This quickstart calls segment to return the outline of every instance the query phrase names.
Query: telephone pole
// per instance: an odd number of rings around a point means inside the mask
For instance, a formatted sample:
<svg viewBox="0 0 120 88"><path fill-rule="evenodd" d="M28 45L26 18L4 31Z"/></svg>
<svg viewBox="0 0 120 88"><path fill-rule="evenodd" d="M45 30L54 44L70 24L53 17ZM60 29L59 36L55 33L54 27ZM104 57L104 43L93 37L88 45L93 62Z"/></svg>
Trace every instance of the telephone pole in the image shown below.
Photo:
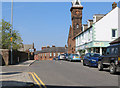
<svg viewBox="0 0 120 88"><path fill-rule="evenodd" d="M13 49L13 44L12 46L13 38L12 34L13 26L13 0L12 0L11 7L11 26L12 24L11 31L11 39L10 37L11 41L11 64L13 64L13 53L12 55Z"/></svg>

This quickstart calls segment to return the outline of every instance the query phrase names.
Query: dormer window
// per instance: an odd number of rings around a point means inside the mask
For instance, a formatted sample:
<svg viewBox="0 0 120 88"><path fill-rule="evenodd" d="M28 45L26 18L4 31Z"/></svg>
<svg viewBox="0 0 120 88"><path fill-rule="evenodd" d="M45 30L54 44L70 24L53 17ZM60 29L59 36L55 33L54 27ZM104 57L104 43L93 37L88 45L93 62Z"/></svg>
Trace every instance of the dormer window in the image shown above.
<svg viewBox="0 0 120 88"><path fill-rule="evenodd" d="M79 24L77 24L77 30L79 28Z"/></svg>

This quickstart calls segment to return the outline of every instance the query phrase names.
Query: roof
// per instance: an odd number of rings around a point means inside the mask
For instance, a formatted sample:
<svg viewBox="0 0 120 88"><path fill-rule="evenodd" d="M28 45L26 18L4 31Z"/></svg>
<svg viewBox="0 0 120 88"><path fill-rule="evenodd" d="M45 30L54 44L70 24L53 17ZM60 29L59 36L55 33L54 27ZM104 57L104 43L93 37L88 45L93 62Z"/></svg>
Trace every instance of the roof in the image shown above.
<svg viewBox="0 0 120 88"><path fill-rule="evenodd" d="M88 26L88 24L83 24L83 26Z"/></svg>
<svg viewBox="0 0 120 88"><path fill-rule="evenodd" d="M111 44L116 44L120 43L120 37L110 43Z"/></svg>
<svg viewBox="0 0 120 88"><path fill-rule="evenodd" d="M99 19L99 20L94 23L94 24L101 20L101 19L107 15L114 10L113 8L111 11L106 14L102 14L105 15ZM84 32L91 28L93 26L91 26L84 31L77 34L74 38L75 38ZM101 14L93 14L96 15L103 15ZM116 7L115 9L117 9L117 8L120 9L120 8ZM94 21L92 20L88 19L90 20L87 21Z"/></svg>
<svg viewBox="0 0 120 88"><path fill-rule="evenodd" d="M93 23L93 20L89 19L88 20L88 21L92 21Z"/></svg>
<svg viewBox="0 0 120 88"><path fill-rule="evenodd" d="M34 45L32 44L24 44L22 48L19 49L19 51L25 51L31 49L35 48L34 47Z"/></svg>
<svg viewBox="0 0 120 88"><path fill-rule="evenodd" d="M93 14L96 16L104 16L106 14Z"/></svg>
<svg viewBox="0 0 120 88"><path fill-rule="evenodd" d="M60 53L64 53L68 50L64 47L49 47L51 48L46 48L40 51L36 51L35 54L42 53L54 53L59 52Z"/></svg>

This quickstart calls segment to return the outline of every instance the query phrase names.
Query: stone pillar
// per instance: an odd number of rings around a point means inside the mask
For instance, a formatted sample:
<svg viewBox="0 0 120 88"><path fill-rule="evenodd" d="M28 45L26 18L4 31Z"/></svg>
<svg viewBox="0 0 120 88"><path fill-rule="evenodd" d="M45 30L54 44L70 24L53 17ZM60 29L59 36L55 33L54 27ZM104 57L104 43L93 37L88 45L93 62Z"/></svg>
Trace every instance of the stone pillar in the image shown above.
<svg viewBox="0 0 120 88"><path fill-rule="evenodd" d="M88 53L88 49L85 49L85 54Z"/></svg>
<svg viewBox="0 0 120 88"><path fill-rule="evenodd" d="M100 47L100 53L102 56L102 47Z"/></svg>
<svg viewBox="0 0 120 88"><path fill-rule="evenodd" d="M91 53L93 53L93 48L91 48Z"/></svg>

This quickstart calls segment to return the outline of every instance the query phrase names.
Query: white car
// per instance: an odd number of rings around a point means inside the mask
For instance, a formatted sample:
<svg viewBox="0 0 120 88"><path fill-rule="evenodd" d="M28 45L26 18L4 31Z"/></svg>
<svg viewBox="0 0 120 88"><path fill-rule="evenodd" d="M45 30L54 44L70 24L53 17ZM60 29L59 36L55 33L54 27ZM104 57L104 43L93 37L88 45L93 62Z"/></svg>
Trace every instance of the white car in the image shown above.
<svg viewBox="0 0 120 88"><path fill-rule="evenodd" d="M65 59L65 55L64 54L60 54L58 57L58 60L64 60Z"/></svg>

